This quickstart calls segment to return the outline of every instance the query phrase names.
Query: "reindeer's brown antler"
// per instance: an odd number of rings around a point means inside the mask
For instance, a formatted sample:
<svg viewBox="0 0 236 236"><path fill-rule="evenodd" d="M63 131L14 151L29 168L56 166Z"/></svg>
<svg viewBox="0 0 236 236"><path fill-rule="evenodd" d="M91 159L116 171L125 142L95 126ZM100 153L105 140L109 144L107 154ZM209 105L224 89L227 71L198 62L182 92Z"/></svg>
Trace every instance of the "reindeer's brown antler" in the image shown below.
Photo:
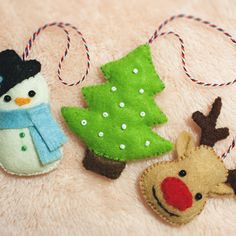
<svg viewBox="0 0 236 236"><path fill-rule="evenodd" d="M220 113L222 105L221 98L219 97L217 98L216 98L212 106L212 108L208 115L208 116L203 115L200 111L197 111L192 114L193 119L198 125L201 129L201 135L200 144L202 144L213 147L216 142L220 140L225 139L229 134L229 129L227 128L220 128L216 129L216 125L217 119ZM229 184L234 191L234 192L236 196L236 169L234 170L228 170L228 175L226 183Z"/></svg>
<svg viewBox="0 0 236 236"><path fill-rule="evenodd" d="M213 147L217 141L224 139L229 135L229 129L227 128L217 128L216 130L216 125L217 119L220 113L222 105L221 98L219 97L217 98L216 98L212 106L212 108L208 115L209 116L206 116L199 111L197 111L192 114L192 118L198 125L201 129L201 132L200 145L205 145Z"/></svg>

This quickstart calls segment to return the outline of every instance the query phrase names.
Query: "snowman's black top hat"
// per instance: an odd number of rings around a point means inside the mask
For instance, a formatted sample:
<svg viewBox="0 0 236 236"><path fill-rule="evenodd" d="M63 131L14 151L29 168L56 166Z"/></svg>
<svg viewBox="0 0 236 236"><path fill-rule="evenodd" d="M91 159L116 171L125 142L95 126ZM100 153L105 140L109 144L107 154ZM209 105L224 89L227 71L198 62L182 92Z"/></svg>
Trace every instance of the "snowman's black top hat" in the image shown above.
<svg viewBox="0 0 236 236"><path fill-rule="evenodd" d="M41 69L41 64L37 61L35 60L23 61L17 53L13 50L6 50L1 52L0 53L0 97L7 92L13 87L17 84L28 78L37 74Z"/></svg>

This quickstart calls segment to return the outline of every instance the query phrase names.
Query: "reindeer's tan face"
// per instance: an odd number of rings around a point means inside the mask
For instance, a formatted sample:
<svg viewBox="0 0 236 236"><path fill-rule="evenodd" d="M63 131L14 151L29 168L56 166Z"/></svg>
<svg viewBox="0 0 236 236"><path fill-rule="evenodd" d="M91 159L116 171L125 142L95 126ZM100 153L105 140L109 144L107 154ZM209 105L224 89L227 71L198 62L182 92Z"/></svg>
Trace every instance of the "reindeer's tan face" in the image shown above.
<svg viewBox="0 0 236 236"><path fill-rule="evenodd" d="M224 183L226 181L227 171L223 163L215 153L213 149L205 146L195 147L193 145L191 137L186 133L182 133L177 141L177 147L178 159L175 161L158 163L151 166L143 172L140 182L141 190L147 202L152 208L157 213L164 219L173 224L183 224L188 222L195 216L201 212L209 195L214 194L233 194L233 190Z"/></svg>

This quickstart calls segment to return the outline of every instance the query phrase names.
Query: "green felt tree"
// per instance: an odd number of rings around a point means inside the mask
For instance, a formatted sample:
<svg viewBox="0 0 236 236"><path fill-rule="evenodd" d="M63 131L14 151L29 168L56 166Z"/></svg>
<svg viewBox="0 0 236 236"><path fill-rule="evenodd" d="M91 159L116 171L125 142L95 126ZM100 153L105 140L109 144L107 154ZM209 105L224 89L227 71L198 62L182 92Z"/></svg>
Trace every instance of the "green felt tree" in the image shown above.
<svg viewBox="0 0 236 236"><path fill-rule="evenodd" d="M153 64L149 45L142 45L137 48L124 57L119 60L108 63L100 67L107 81L105 84L86 87L82 88L82 92L87 103L87 108L67 107L62 107L62 114L71 130L83 140L89 149L83 163L86 168L94 171L111 178L117 178L120 174L125 165L126 161L156 156L167 152L172 149L172 144L152 131L152 127L157 124L165 123L168 119L156 104L153 96L164 89L164 85L157 74Z"/></svg>

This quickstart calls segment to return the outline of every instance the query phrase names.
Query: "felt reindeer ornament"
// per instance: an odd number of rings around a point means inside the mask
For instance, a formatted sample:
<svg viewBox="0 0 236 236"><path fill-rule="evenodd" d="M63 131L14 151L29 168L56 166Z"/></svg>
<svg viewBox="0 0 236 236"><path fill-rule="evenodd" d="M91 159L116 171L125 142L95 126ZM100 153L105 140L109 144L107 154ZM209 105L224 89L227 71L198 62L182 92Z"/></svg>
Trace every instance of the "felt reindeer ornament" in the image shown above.
<svg viewBox="0 0 236 236"><path fill-rule="evenodd" d="M7 50L0 52L0 148L0 166L7 172L14 175L27 176L42 174L46 173L56 168L62 156L62 146L67 139L62 130L57 123L52 114L49 102L49 91L48 86L44 77L41 73L41 65L39 61L35 60L24 60L28 55L33 43L40 32L50 26L56 26L63 29L67 36L68 44L64 55L59 63L58 76L61 81L60 74L61 65L69 49L69 45L70 40L68 32L64 27L70 27L79 32L75 27L68 24L56 23L47 24L37 30L29 41L22 58L13 50ZM80 36L84 39L81 33ZM62 81L65 85L67 83Z"/></svg>
<svg viewBox="0 0 236 236"><path fill-rule="evenodd" d="M200 146L196 147L190 134L186 132L180 134L176 142L177 159L172 161L165 161L153 164L144 171L140 179L140 186L142 195L149 206L162 218L169 223L178 225L187 223L193 219L196 215L200 214L203 209L208 197L216 195L233 195L234 192L232 187L225 182L230 179L232 184L236 179L232 172L227 170L222 160L215 152L212 148L216 142L225 138L229 135L228 128L215 128L217 119L220 113L221 105L221 99L217 97L208 116L204 116L199 110L193 114L192 118L200 127L202 131L201 134Z"/></svg>

